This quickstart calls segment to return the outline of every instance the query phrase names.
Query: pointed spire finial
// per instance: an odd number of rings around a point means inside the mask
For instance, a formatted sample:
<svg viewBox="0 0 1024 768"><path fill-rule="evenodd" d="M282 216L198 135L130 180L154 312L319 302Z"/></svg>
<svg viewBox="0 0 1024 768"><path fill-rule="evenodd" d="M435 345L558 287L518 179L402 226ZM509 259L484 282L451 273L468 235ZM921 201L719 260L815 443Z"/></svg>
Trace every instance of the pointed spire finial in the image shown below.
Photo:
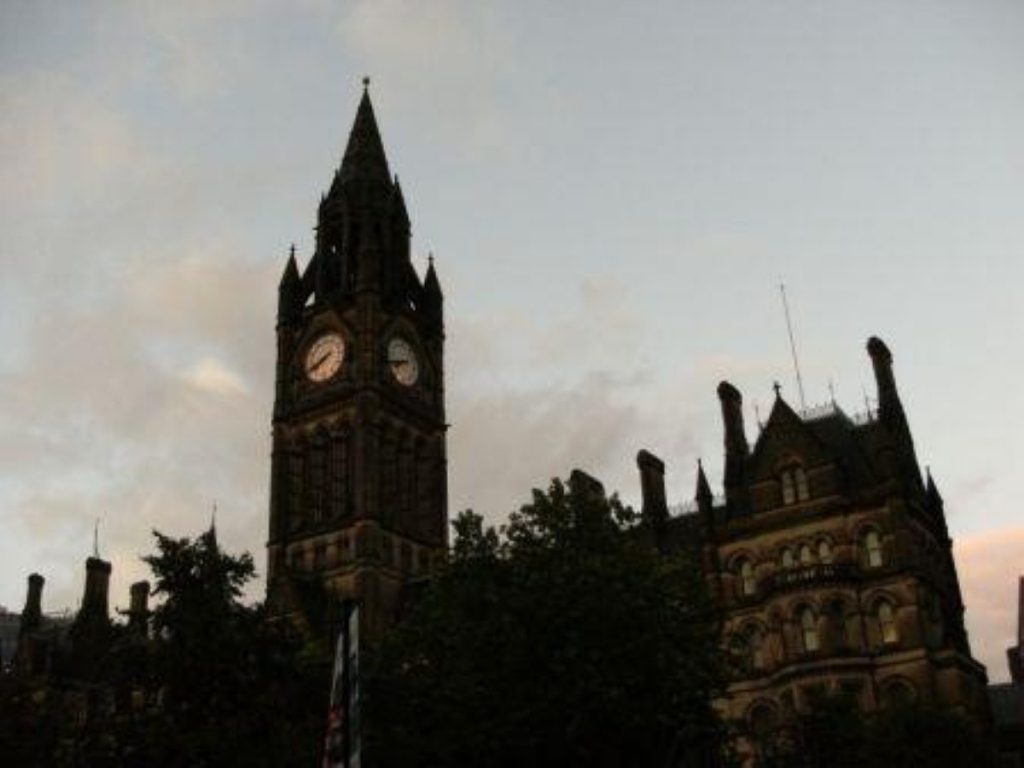
<svg viewBox="0 0 1024 768"><path fill-rule="evenodd" d="M293 258L295 257L295 253L296 249L295 244L293 241L290 246L290 257Z"/></svg>
<svg viewBox="0 0 1024 768"><path fill-rule="evenodd" d="M215 532L216 528L217 502L217 501L214 499L212 504L211 521L211 530Z"/></svg>
<svg viewBox="0 0 1024 768"><path fill-rule="evenodd" d="M362 79L362 83L364 88L364 92L367 91L370 84L370 78L368 75L364 75Z"/></svg>
<svg viewBox="0 0 1024 768"><path fill-rule="evenodd" d="M781 387L780 383L776 380L773 384L773 388L776 398L781 398Z"/></svg>
<svg viewBox="0 0 1024 768"><path fill-rule="evenodd" d="M702 508L709 507L710 503L713 499L713 495L702 464L702 459L698 457L698 466L697 481L695 495L695 499Z"/></svg>
<svg viewBox="0 0 1024 768"><path fill-rule="evenodd" d="M432 266L434 262L434 256L432 252L433 251L428 251L428 264Z"/></svg>
<svg viewBox="0 0 1024 768"><path fill-rule="evenodd" d="M99 559L98 534L99 522L99 518L96 518L94 524L93 554L93 558Z"/></svg>
<svg viewBox="0 0 1024 768"><path fill-rule="evenodd" d="M828 386L830 397L831 402L834 407L836 404L836 400L833 379L830 377L828 381Z"/></svg>

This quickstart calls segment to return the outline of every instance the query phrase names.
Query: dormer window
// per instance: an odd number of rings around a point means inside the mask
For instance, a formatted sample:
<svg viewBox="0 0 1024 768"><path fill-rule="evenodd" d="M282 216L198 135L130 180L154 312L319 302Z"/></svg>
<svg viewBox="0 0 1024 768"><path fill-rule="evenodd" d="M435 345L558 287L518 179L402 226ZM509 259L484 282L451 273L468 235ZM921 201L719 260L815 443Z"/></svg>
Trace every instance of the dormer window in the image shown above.
<svg viewBox="0 0 1024 768"><path fill-rule="evenodd" d="M794 480L791 471L786 471L782 473L781 479L783 503L787 505L793 504L796 500Z"/></svg>
<svg viewBox="0 0 1024 768"><path fill-rule="evenodd" d="M789 505L809 499L809 487L806 472L800 464L792 464L781 471L780 478L783 505Z"/></svg>

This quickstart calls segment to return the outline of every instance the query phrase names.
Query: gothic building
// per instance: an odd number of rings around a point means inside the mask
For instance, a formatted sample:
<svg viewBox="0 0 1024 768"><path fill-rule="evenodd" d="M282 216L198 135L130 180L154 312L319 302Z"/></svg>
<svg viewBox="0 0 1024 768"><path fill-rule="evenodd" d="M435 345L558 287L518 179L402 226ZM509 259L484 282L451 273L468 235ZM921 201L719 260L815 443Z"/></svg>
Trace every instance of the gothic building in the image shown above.
<svg viewBox="0 0 1024 768"><path fill-rule="evenodd" d="M728 719L746 723L755 737L810 706L818 695L842 693L869 710L902 701L930 702L986 719L985 669L972 658L964 625L964 610L940 493L930 475L922 477L886 344L874 337L867 343L877 386L878 411L853 419L835 405L809 412L791 409L778 391L771 414L751 447L745 430L741 394L726 381L718 389L725 431L724 495L716 498L700 466L693 511L672 516L666 503L663 462L644 450L638 457L646 517L660 548L687 547L699 553L708 583L723 613L723 641L737 658L736 675L719 705ZM304 270L290 257L280 283L268 554L268 598L273 612L302 623L315 621L317 610L349 597L360 601L371 633L393 621L405 585L427 573L447 542L442 293L432 263L421 281L410 261L410 225L398 179L391 176L368 94L364 92L340 167L318 209L315 249Z"/></svg>
<svg viewBox="0 0 1024 768"><path fill-rule="evenodd" d="M847 695L868 711L904 702L919 702L954 709L984 722L988 719L985 668L972 658L964 623L964 609L941 497L929 472L923 480L908 423L896 386L890 350L879 338L871 338L867 345L877 386L877 410L852 419L835 404L801 413L789 406L776 387L775 403L752 448L747 441L740 391L725 381L717 388L724 424L724 494L716 499L702 467L698 466L694 511L664 520L661 526L669 543L699 549L708 584L723 612L723 640L737 663L734 678L718 705L727 719L745 725L752 738L745 743L749 751L795 713L809 711L820 696ZM639 462L647 517L664 517L663 464L644 451Z"/></svg>
<svg viewBox="0 0 1024 768"><path fill-rule="evenodd" d="M447 524L442 291L432 262L421 280L410 260L410 222L398 178L391 175L368 92L364 91L341 164L318 207L315 250L301 273L292 252L280 283L268 549L268 597L273 613L328 628L332 609L342 599L357 599L363 604L363 622L371 633L388 624L396 609L403 584L425 573L447 543Z"/></svg>

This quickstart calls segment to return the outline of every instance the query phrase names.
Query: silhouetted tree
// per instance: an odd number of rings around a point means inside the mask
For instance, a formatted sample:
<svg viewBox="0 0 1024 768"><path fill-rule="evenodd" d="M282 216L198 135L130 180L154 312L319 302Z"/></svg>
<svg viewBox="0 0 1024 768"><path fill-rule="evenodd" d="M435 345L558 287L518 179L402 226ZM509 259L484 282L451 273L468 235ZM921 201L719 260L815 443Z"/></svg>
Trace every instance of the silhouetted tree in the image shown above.
<svg viewBox="0 0 1024 768"><path fill-rule="evenodd" d="M585 477L574 473L568 484L555 480L546 493L539 491L500 529L485 527L480 516L464 511L454 522L455 537L449 562L432 580L369 663L367 671L368 745L384 766L671 765L686 757L688 766L712 753L722 730L709 704L724 680L714 616L699 567L687 554L660 556L639 529L634 511L594 490Z"/></svg>
<svg viewBox="0 0 1024 768"><path fill-rule="evenodd" d="M849 697L835 696L815 699L810 710L775 732L774 737L764 740L759 765L780 768L908 768L923 766L946 768L995 766L996 757L992 743L980 725L954 712L907 704L864 714Z"/></svg>
<svg viewBox="0 0 1024 768"><path fill-rule="evenodd" d="M322 753L329 684L329 660L312 657L284 623L267 622L262 605L248 606L241 601L242 591L255 572L250 554L231 555L219 548L213 529L194 539L168 537L155 531L156 553L143 558L153 571L157 601L148 638L120 624L112 628L110 646L91 670L81 670L62 663L44 685L7 678L0 680L0 742L12 764L88 766L315 766ZM83 724L70 717L65 705L68 691L94 691L99 702L109 701L114 707L100 706Z"/></svg>
<svg viewBox="0 0 1024 768"><path fill-rule="evenodd" d="M152 683L160 692L159 716L143 723L134 752L138 763L222 765L308 765L315 762L321 750L329 679L326 660L307 660L300 642L284 624L268 623L262 606L249 606L240 602L244 586L256 574L251 555L232 556L219 548L213 528L195 539L174 539L154 531L158 552L143 558L153 571L158 604L153 613Z"/></svg>

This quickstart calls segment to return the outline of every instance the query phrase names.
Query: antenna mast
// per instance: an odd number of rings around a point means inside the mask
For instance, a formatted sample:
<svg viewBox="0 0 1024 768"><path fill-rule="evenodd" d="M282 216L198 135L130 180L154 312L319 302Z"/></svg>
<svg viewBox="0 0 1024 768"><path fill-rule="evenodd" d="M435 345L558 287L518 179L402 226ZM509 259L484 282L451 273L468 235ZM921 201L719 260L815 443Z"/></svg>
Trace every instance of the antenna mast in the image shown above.
<svg viewBox="0 0 1024 768"><path fill-rule="evenodd" d="M96 518L94 524L93 556L94 558L99 559L98 534L99 522L99 518Z"/></svg>
<svg viewBox="0 0 1024 768"><path fill-rule="evenodd" d="M801 409L806 412L807 409L795 342L786 292L784 283L780 279L779 286L785 317L791 351L801 405Z"/></svg>

